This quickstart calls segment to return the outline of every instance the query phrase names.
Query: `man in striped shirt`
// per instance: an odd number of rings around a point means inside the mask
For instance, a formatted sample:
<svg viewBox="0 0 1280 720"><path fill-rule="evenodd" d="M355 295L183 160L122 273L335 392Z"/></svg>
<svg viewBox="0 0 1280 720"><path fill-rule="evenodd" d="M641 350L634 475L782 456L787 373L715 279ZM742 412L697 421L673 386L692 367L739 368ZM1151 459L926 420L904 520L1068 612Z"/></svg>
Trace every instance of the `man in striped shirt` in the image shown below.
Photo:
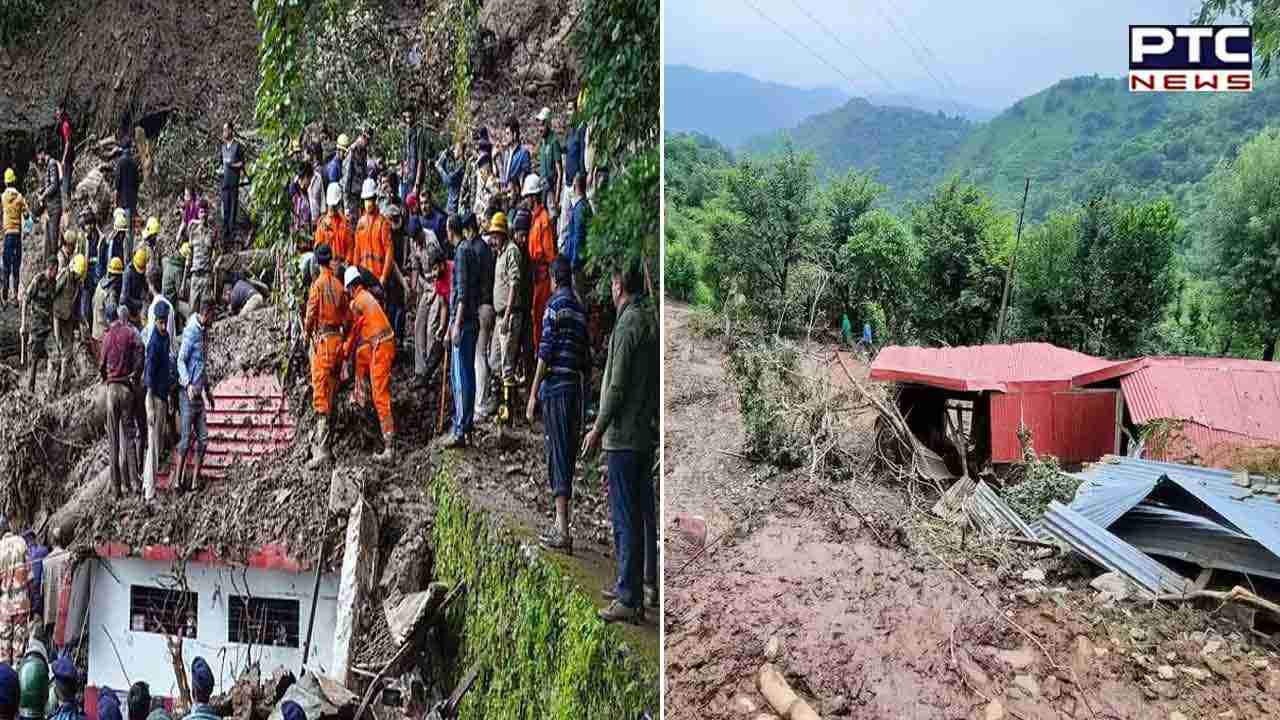
<svg viewBox="0 0 1280 720"><path fill-rule="evenodd" d="M570 503L573 493L572 485L582 434L584 386L589 377L590 361L586 313L573 290L571 265L564 256L558 256L551 262L552 292L541 319L537 366L526 410L526 417L532 425L537 401L542 400L548 478L556 507L556 524L539 535L542 545L547 548L572 554L572 539L569 533Z"/></svg>

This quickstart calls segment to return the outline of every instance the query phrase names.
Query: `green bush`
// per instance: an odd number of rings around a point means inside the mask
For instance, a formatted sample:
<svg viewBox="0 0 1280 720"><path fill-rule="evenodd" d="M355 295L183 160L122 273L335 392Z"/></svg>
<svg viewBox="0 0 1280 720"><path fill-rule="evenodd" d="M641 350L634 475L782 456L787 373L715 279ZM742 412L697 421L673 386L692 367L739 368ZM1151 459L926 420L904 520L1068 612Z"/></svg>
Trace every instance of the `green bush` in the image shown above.
<svg viewBox="0 0 1280 720"><path fill-rule="evenodd" d="M679 242L668 242L665 249L665 262L663 270L663 276L665 291L668 297L684 301L694 300L700 275L700 260L695 250Z"/></svg>
<svg viewBox="0 0 1280 720"><path fill-rule="evenodd" d="M728 376L737 389L740 413L744 423L746 451L754 458L783 466L793 466L799 462L801 449L787 427L785 399L794 395L797 389L792 373L798 368L799 356L794 347L772 340L767 340L759 343L744 343L729 354L727 362Z"/></svg>
<svg viewBox="0 0 1280 720"><path fill-rule="evenodd" d="M1036 457L1033 452L1028 451L1028 459L1023 468L1023 476L1021 481L1005 489L1002 494L1005 501L1023 520L1029 523L1040 520L1052 500L1067 504L1071 502L1078 488L1080 481L1062 472L1056 459L1052 456Z"/></svg>

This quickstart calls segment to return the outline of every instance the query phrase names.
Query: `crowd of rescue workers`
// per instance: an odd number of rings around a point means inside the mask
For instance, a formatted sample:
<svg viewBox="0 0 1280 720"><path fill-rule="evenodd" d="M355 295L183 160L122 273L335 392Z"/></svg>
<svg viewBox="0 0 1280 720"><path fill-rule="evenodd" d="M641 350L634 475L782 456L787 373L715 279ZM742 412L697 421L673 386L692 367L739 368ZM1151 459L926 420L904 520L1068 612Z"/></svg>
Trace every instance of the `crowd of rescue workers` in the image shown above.
<svg viewBox="0 0 1280 720"><path fill-rule="evenodd" d="M39 369L47 366L50 402L64 395L77 378L97 376L94 404L108 438L111 486L116 495L138 494L155 511L158 475L170 468L169 492L199 491L206 482L207 412L217 412L207 366L214 320L298 306L297 325L309 356L314 423L307 469L319 470L333 462L334 404L338 388L349 384L352 404L375 410L383 442L375 462L394 462L399 442L392 393L430 391L453 399L450 429L433 440L444 448L475 445L478 424L493 422L499 436L513 423L542 421L548 483L556 518L539 536L544 548L572 554L571 512L578 461L602 450L619 577L601 592L612 601L600 614L606 620L638 621L657 603L655 461L658 438L658 319L653 300L654 280L644 262L587 271L587 240L598 192L608 181L608 167L593 151L590 126L579 118L575 99L559 117L546 106L531 119L540 133L535 145L521 140L521 118L509 117L498 130L480 126L460 140L419 124L414 108L405 108L399 157L374 159L370 151L373 128L346 134L313 124L290 145L293 258L274 285L219 261L252 249L255 229L239 205L253 167L232 121L224 123L215 158L221 172L216 206L190 181L177 208L140 220L142 173L130 129L123 128L109 170L113 204L105 228L90 202L73 208L76 131L64 105L55 112L56 141L35 153L36 197L24 197L15 168L5 169L0 304L19 306L23 384L34 395ZM601 341L604 316L611 320L597 403L592 401L592 341ZM34 223L44 216L43 250L26 286L20 287L24 248L33 253ZM396 353L412 354L414 381L392 389ZM593 302L592 286L608 281L612 306ZM173 242L163 242L165 214L172 217Z"/></svg>

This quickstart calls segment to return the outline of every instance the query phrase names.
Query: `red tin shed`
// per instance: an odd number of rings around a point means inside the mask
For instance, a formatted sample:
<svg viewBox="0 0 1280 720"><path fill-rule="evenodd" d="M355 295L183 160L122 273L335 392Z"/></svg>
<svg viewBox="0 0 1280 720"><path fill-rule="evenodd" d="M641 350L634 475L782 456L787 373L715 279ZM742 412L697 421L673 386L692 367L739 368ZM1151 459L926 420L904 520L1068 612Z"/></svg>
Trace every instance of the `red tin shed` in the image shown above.
<svg viewBox="0 0 1280 720"><path fill-rule="evenodd" d="M1092 460L1119 450L1118 390L1074 387L1072 378L1110 367L1116 363L1045 343L1021 343L1017 344L940 348L890 346L883 349L872 363L871 380L897 382L924 388L934 388L949 396L974 401L974 432L981 432L984 425L989 426L989 437L973 439L989 443L992 462L1003 463L1021 460L1018 430L1024 425L1031 431L1032 445L1037 453L1053 455L1066 464ZM990 421L978 422L979 415L986 415Z"/></svg>

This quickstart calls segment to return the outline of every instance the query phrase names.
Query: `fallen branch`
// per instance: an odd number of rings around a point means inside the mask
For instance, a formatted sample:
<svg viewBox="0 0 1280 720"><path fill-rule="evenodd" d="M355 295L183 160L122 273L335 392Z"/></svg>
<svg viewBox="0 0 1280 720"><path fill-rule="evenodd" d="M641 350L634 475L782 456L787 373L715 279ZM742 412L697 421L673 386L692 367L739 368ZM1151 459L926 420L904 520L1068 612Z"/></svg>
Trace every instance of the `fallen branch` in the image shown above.
<svg viewBox="0 0 1280 720"><path fill-rule="evenodd" d="M761 668L758 679L758 683L761 693L783 720L820 720L818 713L803 699L796 694L778 668L767 662Z"/></svg>
<svg viewBox="0 0 1280 720"><path fill-rule="evenodd" d="M1228 602L1236 602L1254 607L1271 613L1280 618L1280 605L1262 598L1250 591L1240 586L1235 586L1229 591L1196 590L1182 594L1172 594L1160 595L1156 599L1160 601L1173 602L1182 602L1200 599L1209 599L1218 601L1224 604Z"/></svg>

